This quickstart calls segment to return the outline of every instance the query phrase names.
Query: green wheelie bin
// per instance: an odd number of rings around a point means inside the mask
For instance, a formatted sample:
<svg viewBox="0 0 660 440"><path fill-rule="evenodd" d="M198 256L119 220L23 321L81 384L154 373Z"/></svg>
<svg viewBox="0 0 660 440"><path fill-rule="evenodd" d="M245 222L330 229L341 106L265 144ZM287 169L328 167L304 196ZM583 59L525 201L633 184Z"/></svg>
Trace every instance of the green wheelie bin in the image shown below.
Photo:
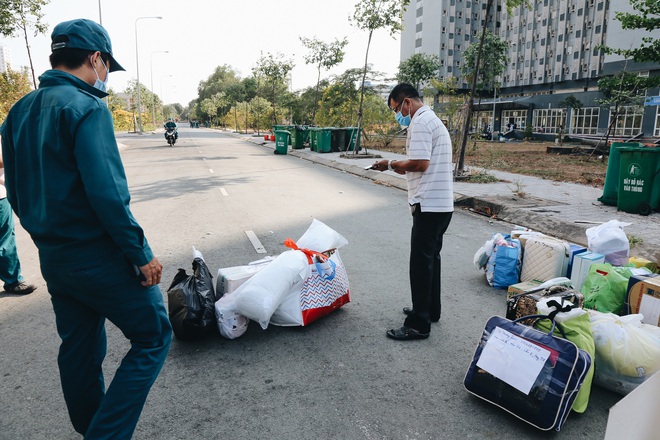
<svg viewBox="0 0 660 440"><path fill-rule="evenodd" d="M293 149L304 149L304 134L306 130L301 126L293 126L291 133L291 145Z"/></svg>
<svg viewBox="0 0 660 440"><path fill-rule="evenodd" d="M275 149L274 154L281 154L286 155L288 150L289 140L290 136L290 132L286 130L275 130Z"/></svg>
<svg viewBox="0 0 660 440"><path fill-rule="evenodd" d="M620 163L617 209L624 212L648 215L653 211L660 209L660 148L652 147L619 147Z"/></svg>
<svg viewBox="0 0 660 440"><path fill-rule="evenodd" d="M357 140L357 127L347 127L346 129L345 127L346 133L345 137L346 145L345 150L348 151L354 151Z"/></svg>
<svg viewBox="0 0 660 440"><path fill-rule="evenodd" d="M604 186L603 195L597 200L606 205L613 206L617 206L617 202L619 187L620 155L619 148L624 147L640 147L644 146L640 143L612 142L609 155Z"/></svg>
<svg viewBox="0 0 660 440"><path fill-rule="evenodd" d="M308 131L309 133L309 143L310 151L316 152L317 150L317 137L319 130L317 127L309 127Z"/></svg>
<svg viewBox="0 0 660 440"><path fill-rule="evenodd" d="M332 151L331 143L332 135L332 128L325 127L318 130L316 137L317 137L317 152L322 153L328 153Z"/></svg>
<svg viewBox="0 0 660 440"><path fill-rule="evenodd" d="M346 132L344 128L332 128L331 135L331 151L335 152L344 151L346 147L346 143L345 138Z"/></svg>

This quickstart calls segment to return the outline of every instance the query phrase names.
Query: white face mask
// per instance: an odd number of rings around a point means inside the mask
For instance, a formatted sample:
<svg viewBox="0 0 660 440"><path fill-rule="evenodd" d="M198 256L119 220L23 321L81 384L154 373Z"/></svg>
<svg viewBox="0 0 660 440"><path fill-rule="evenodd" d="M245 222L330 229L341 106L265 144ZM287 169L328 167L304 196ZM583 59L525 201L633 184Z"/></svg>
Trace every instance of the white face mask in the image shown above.
<svg viewBox="0 0 660 440"><path fill-rule="evenodd" d="M106 70L106 79L105 81L101 81L97 71L96 70L93 63L92 64L91 59L90 57L90 62L95 73L97 78L94 84L94 87L103 92L106 92L109 79L109 72L103 60L101 58L101 61L103 65Z"/></svg>

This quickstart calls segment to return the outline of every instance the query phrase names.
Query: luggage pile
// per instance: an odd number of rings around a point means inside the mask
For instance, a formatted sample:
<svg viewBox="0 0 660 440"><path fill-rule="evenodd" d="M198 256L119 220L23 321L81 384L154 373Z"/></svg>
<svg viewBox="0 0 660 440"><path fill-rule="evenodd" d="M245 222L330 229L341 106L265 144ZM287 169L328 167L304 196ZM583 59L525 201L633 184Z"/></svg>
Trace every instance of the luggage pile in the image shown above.
<svg viewBox="0 0 660 440"><path fill-rule="evenodd" d="M305 326L350 302L350 289L347 273L339 254L339 248L348 243L346 239L328 226L317 220L313 220L312 224L297 242L287 238L285 245L291 249L275 257L268 257L245 265L219 269L215 287L210 272L201 254L193 248L193 274L188 276L183 268L179 270L168 290L168 302L169 316L176 337L183 340L200 339L217 327L221 335L229 339L240 337L246 332L250 320L257 321L264 330L270 324L282 326Z"/></svg>
<svg viewBox="0 0 660 440"><path fill-rule="evenodd" d="M542 430L560 430L570 410L580 413L586 411L592 382L625 396L660 370L660 254L657 262L630 256L630 247L623 228L628 225L614 220L586 230L588 248L526 229L515 229L509 234L495 234L475 254L474 265L485 272L487 282L497 289L507 289L505 318L494 316L487 323L463 383L468 391L504 409Z"/></svg>

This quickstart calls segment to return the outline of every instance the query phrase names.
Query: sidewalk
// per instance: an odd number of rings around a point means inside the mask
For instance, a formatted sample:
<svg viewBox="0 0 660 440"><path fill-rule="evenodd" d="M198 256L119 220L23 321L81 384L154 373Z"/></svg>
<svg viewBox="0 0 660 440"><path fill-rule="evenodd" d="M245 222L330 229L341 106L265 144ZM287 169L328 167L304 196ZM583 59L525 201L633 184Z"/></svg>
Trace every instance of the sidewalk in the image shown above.
<svg viewBox="0 0 660 440"><path fill-rule="evenodd" d="M602 189L579 184L555 182L534 177L493 170L486 171L503 181L489 184L477 183L454 182L455 208L469 210L491 216L494 221L500 220L525 227L578 244L587 245L586 229L613 219L632 224L624 229L626 234L643 241L631 248L631 256L643 257L655 261L660 257L660 212L645 216L616 211L616 207L604 205L597 200L602 194ZM405 176L390 171L382 172L363 169L378 159L368 158L342 158L340 152L316 153L306 148L297 150L289 149L288 154L372 180L376 182L406 190ZM275 144L260 137L232 134L246 141L274 149ZM369 153L381 155L384 159L405 160L404 155L369 149ZM508 231L511 225L502 225L502 232Z"/></svg>

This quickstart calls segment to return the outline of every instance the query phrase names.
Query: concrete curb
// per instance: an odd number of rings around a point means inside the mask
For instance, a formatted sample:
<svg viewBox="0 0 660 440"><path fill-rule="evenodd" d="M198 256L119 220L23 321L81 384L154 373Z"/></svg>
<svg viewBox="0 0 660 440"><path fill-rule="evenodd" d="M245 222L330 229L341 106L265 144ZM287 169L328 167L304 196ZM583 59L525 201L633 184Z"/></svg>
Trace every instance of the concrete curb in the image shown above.
<svg viewBox="0 0 660 440"><path fill-rule="evenodd" d="M517 203L512 196L511 203L503 203L500 198L496 201L489 197L471 196L454 190L455 208L462 208L470 212L491 217L493 221L500 221L524 227L583 246L587 246L586 230L595 224L581 224L557 219L539 212L532 211L525 204ZM347 164L308 150L289 150L287 154L299 158L368 179L372 180L376 183L407 191L407 184L404 176L387 172L382 173L371 170L365 170L363 166ZM637 245L630 254L654 261L658 258L658 250L654 243L646 241ZM245 141L266 147L274 150L274 143L266 141L262 138L251 137L234 133L227 133ZM404 158L403 155L392 154L388 153L388 156Z"/></svg>

